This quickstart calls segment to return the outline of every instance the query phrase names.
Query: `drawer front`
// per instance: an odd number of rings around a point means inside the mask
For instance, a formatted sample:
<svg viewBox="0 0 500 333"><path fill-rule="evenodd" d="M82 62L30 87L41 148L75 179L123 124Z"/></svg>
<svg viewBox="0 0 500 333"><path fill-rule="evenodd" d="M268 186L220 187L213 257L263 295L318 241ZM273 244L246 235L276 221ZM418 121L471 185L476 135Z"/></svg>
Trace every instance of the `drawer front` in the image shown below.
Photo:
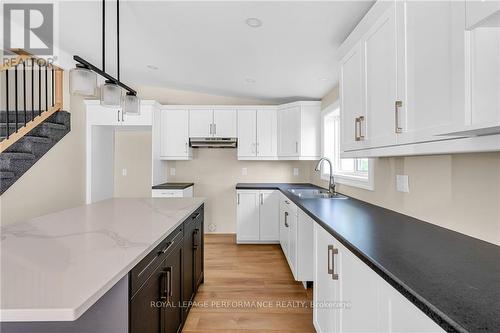
<svg viewBox="0 0 500 333"><path fill-rule="evenodd" d="M280 207L289 212L290 214L297 215L297 207L290 199L283 195L281 198Z"/></svg>
<svg viewBox="0 0 500 333"><path fill-rule="evenodd" d="M152 197L156 198L160 198L179 197L183 197L183 190L167 190L155 189L153 190L152 191Z"/></svg>
<svg viewBox="0 0 500 333"><path fill-rule="evenodd" d="M134 295L141 286L168 255L176 246L178 243L182 242L183 234L183 224L181 224L153 250L130 271L130 298Z"/></svg>

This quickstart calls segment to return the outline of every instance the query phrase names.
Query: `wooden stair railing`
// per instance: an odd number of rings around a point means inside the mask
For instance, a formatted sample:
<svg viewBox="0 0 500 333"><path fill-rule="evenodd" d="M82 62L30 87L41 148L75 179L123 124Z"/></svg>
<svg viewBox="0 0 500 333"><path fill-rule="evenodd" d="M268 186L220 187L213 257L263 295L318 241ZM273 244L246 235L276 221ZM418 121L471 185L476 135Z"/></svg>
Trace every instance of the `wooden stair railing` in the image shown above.
<svg viewBox="0 0 500 333"><path fill-rule="evenodd" d="M0 154L17 141L56 112L62 110L63 104L63 69L51 63L44 59L36 57L22 50L17 49L11 51L18 55L12 58L5 59L1 66L0 77L0 81L4 87L2 89L2 100L5 100L0 107L2 111L6 113L6 136L0 142ZM9 112L15 112L15 119L10 119ZM15 128L11 133L10 129L15 123Z"/></svg>

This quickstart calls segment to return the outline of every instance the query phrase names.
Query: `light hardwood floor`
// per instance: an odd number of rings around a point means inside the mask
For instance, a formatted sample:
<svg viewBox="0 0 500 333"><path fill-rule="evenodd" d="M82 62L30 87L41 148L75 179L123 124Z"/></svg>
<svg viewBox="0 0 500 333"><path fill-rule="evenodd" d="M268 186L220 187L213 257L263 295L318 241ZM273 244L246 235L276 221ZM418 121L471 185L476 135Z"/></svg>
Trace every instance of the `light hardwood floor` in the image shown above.
<svg viewBox="0 0 500 333"><path fill-rule="evenodd" d="M312 311L311 307L312 295L312 289L305 290L302 284L294 281L293 277L279 245L236 245L234 235L213 235L207 234L205 238L205 282L201 286L195 299L195 303L188 316L183 331L184 333L199 332L315 332L312 323Z"/></svg>

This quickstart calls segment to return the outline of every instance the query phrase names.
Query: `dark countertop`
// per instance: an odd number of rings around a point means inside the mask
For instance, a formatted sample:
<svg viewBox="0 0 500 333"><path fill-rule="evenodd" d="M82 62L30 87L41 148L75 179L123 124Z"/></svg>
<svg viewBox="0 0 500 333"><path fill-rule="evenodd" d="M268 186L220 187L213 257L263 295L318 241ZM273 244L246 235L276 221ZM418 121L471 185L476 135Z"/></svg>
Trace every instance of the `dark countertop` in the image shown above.
<svg viewBox="0 0 500 333"><path fill-rule="evenodd" d="M171 182L167 182L162 184L152 186L152 189L185 189L189 187L194 185L194 183L181 183Z"/></svg>
<svg viewBox="0 0 500 333"><path fill-rule="evenodd" d="M300 199L286 191L292 187L318 187L310 184L256 183L238 183L235 189L275 189L279 190L383 278L443 328L448 331L455 332L500 331L500 247L417 219L352 198L345 200L313 199Z"/></svg>

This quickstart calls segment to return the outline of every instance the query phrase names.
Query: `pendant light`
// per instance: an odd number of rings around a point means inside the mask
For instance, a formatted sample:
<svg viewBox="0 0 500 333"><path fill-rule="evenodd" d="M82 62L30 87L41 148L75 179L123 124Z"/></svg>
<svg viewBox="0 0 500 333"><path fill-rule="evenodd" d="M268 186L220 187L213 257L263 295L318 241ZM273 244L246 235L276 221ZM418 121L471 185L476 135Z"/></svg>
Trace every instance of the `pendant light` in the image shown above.
<svg viewBox="0 0 500 333"><path fill-rule="evenodd" d="M71 94L76 94L84 96L96 96L97 80L97 74L89 69L87 66L81 64L77 64L75 68L71 69L69 73L69 85Z"/></svg>
<svg viewBox="0 0 500 333"><path fill-rule="evenodd" d="M110 80L106 80L104 84L101 86L100 103L103 107L118 108L121 106L121 98L122 90L114 81Z"/></svg>
<svg viewBox="0 0 500 333"><path fill-rule="evenodd" d="M105 0L102 0L102 70L75 54L73 58L77 63L76 68L70 70L70 92L86 96L95 96L97 84L97 74L106 79L105 83L100 87L100 102L102 106L108 107L119 108L122 102L124 103L124 113L135 114L139 114L139 102L136 91L120 81L119 36L119 0L116 1L117 15L117 79L105 72ZM127 90L127 95L122 99L122 90Z"/></svg>
<svg viewBox="0 0 500 333"><path fill-rule="evenodd" d="M123 99L123 112L124 114L133 115L140 115L140 102L139 98L135 94L128 92L127 92Z"/></svg>

